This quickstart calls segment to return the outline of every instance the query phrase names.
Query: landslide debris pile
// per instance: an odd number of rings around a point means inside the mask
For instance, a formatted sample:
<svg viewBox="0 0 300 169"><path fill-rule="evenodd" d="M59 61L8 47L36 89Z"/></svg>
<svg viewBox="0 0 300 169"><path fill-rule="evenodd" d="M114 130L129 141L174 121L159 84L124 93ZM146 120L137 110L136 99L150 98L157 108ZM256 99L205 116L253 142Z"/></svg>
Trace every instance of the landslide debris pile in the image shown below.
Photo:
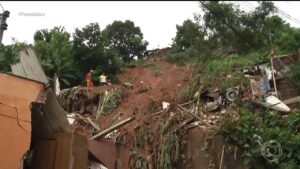
<svg viewBox="0 0 300 169"><path fill-rule="evenodd" d="M105 137L112 139L117 143L130 147L129 168L141 169L154 168L162 169L173 168L187 168L192 165L192 155L188 153L186 149L188 140L187 131L193 128L198 128L208 131L214 131L225 116L237 116L236 108L232 102L232 98L230 101L218 90L207 89L195 87L195 82L191 82L187 85L181 87L181 92L174 94L175 98L170 98L167 100L175 100L168 103L164 101L165 93L162 98L145 99L149 93L136 93L137 89L127 89L122 86L118 86L116 90L103 90L97 93L88 91L85 87L78 87L62 91L59 97L62 104L66 111L76 114L76 119L74 123L74 132L82 134L89 137L109 127L115 122L128 117L135 117L135 120L126 126L115 130ZM148 104L144 108L139 105L125 105L130 112L115 111L118 106L122 103L124 97L128 100L134 97L146 100ZM153 92L155 96L160 96L158 93L162 91L155 88L148 92ZM100 129L99 131L88 119L93 121ZM104 124L108 124L104 128L100 128ZM212 164L218 162L210 162Z"/></svg>
<svg viewBox="0 0 300 169"><path fill-rule="evenodd" d="M93 133L95 127L99 130L99 125L98 123L100 115L105 115L111 113L114 109L118 107L121 102L121 90L117 88L109 88L109 89L94 93L91 92L85 87L78 86L80 87L74 87L69 89L65 89L60 92L58 98L61 104L65 111L69 113L69 118L73 119L72 124L74 128L74 132L88 136Z"/></svg>
<svg viewBox="0 0 300 169"><path fill-rule="evenodd" d="M81 112L80 115L86 109L91 102L92 100L89 93L88 94L87 88L83 87L72 87L74 88L66 89L62 90L59 95L58 98L62 107L64 108L64 110L70 113L73 112ZM96 100L95 105L97 102Z"/></svg>

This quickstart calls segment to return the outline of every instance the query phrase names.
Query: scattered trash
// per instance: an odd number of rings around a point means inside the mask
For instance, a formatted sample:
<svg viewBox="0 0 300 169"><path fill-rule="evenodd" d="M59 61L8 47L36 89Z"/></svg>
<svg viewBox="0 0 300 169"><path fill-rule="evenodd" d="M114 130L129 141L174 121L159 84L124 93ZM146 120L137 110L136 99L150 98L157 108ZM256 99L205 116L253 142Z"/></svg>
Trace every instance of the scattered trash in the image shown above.
<svg viewBox="0 0 300 169"><path fill-rule="evenodd" d="M167 109L170 105L170 103L164 101L163 100L162 105L163 110Z"/></svg>
<svg viewBox="0 0 300 169"><path fill-rule="evenodd" d="M278 161L282 154L282 151L281 144L274 140L269 140L271 141L265 142L262 146L262 156L267 160L271 162L275 162Z"/></svg>
<svg viewBox="0 0 300 169"><path fill-rule="evenodd" d="M73 113L71 114L67 114L67 118L69 123L71 124L69 125L73 125L74 124L76 115Z"/></svg>
<svg viewBox="0 0 300 169"><path fill-rule="evenodd" d="M207 102L205 105L205 110L208 111L212 111L217 109L218 107L218 103L216 102Z"/></svg>
<svg viewBox="0 0 300 169"><path fill-rule="evenodd" d="M274 109L280 111L285 112L289 112L290 110L290 108L275 96L271 95L267 96L263 96L266 97L262 99L264 100L260 102L265 106L265 107Z"/></svg>
<svg viewBox="0 0 300 169"><path fill-rule="evenodd" d="M226 90L225 95L227 101L230 102L234 102L238 97L239 93L239 89L237 88L230 88Z"/></svg>
<svg viewBox="0 0 300 169"><path fill-rule="evenodd" d="M126 82L122 84L124 85L123 86L128 89L133 89L133 84L129 83L130 82Z"/></svg>

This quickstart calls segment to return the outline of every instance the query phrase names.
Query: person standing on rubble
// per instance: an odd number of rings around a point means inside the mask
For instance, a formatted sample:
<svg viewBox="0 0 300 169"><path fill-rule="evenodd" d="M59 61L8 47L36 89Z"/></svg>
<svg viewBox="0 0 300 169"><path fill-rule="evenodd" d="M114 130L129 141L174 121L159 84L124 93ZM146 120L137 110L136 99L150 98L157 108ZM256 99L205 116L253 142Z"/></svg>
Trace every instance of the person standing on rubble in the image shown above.
<svg viewBox="0 0 300 169"><path fill-rule="evenodd" d="M99 77L100 86L101 85L106 85L107 83L107 77L106 74L105 76L103 72Z"/></svg>
<svg viewBox="0 0 300 169"><path fill-rule="evenodd" d="M91 90L91 86L92 88L94 86L92 78L93 70L89 70L91 71L86 75L86 81L88 89Z"/></svg>

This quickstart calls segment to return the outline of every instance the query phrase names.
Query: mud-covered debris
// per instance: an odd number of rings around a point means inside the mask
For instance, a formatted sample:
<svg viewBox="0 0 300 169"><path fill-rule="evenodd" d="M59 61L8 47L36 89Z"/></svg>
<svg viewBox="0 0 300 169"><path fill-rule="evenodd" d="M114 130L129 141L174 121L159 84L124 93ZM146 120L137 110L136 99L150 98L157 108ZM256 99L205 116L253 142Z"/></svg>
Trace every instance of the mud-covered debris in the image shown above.
<svg viewBox="0 0 300 169"><path fill-rule="evenodd" d="M73 88L61 90L61 91L58 97L59 101L61 105L65 111L70 112L80 111L80 110L85 108L87 100L88 101L90 101L89 98L90 97L86 87L73 87Z"/></svg>

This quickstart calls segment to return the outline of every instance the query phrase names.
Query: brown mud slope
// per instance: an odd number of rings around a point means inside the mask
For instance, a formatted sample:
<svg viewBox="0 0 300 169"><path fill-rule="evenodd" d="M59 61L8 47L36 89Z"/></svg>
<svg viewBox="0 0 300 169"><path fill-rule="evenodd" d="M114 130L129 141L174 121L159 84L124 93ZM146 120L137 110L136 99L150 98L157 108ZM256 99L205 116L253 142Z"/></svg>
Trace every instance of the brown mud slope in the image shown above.
<svg viewBox="0 0 300 169"><path fill-rule="evenodd" d="M128 82L134 85L132 89L127 89L121 85L122 93L125 93L126 97L122 99L122 103L111 114L100 117L100 128L104 129L108 127L113 123L120 121L129 117L135 116L137 120L125 126L124 128L131 128L140 120L141 116L141 112L144 110L151 100L161 104L162 101L173 103L176 101L176 94L181 90L183 86L187 85L190 80L192 76L192 66L182 66L180 67L170 63L163 61L158 60L149 62L145 65L150 65L153 67L147 66L130 68L126 68L118 77L121 83ZM143 81L145 86L150 84L151 88L150 90L142 93L136 93L140 86L140 81ZM98 89L102 91L101 87L97 87L92 90L98 93ZM136 114L132 114L135 109Z"/></svg>
<svg viewBox="0 0 300 169"><path fill-rule="evenodd" d="M122 96L122 100L119 106L110 113L105 115L100 116L99 123L101 131L129 117L135 117L135 120L118 129L116 133L111 135L112 139L96 139L92 148L109 168L114 168L117 161L119 168L125 169L140 168L147 169L158 168L156 169L166 168L189 169L205 169L209 168L236 169L244 169L244 166L238 160L234 160L232 152L225 152L224 162L220 166L223 142L221 138L215 138L208 146L208 155L203 151L206 143L206 139L211 132L210 127L201 127L191 123L198 120L192 115L184 111L178 109L176 102L177 95L183 88L191 84L193 66L178 66L164 61L157 57L139 66L131 68L125 68L118 77L121 82L119 85L106 86L98 86L93 88L89 93L86 88L82 88L83 91L77 95L81 97L76 97L72 94L75 99L61 99L62 104L68 100L64 109L70 112L77 112L85 117L90 117L94 120L99 100L99 95L108 90L115 88L121 89ZM84 124L82 125L75 125L75 132L90 137L93 130L93 126ZM140 93L136 92L140 89L140 81L143 81L145 86L150 85L151 89L145 92ZM162 112L162 101L169 102L171 105L168 111ZM126 82L133 84L133 89L128 89L121 85ZM81 106L73 105L80 100ZM138 167L142 163L147 166ZM70 98L67 94L65 98ZM105 154L103 150L107 150Z"/></svg>

